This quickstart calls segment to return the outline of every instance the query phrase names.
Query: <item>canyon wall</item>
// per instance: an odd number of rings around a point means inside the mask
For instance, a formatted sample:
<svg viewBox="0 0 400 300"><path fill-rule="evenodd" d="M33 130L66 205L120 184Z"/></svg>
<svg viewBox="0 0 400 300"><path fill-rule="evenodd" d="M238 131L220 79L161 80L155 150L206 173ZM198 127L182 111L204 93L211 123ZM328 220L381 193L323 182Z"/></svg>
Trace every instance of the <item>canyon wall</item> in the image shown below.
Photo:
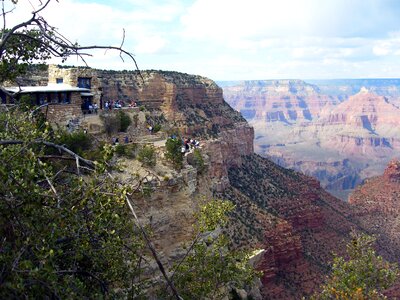
<svg viewBox="0 0 400 300"><path fill-rule="evenodd" d="M366 178L379 174L390 159L400 155L399 107L400 91L400 79L372 80L314 80L309 83L298 80L231 82L223 87L225 98L236 110L241 111L255 130L255 151L261 155L269 157L281 165L298 170L321 181L322 185L337 196L346 199L349 192Z"/></svg>
<svg viewBox="0 0 400 300"><path fill-rule="evenodd" d="M223 99L222 89L208 78L174 72L157 71L127 72L86 70L85 76L97 76L95 90L103 94L103 98L134 99L147 108L149 117L152 111L165 118L163 130L175 130L187 137L199 138L206 169L201 175L192 165L185 163L183 169L178 171L161 162L149 172L136 160L124 160L125 173L115 174L125 179L134 174L145 177L154 189L153 194L148 198L143 197L135 203L141 213L141 221L153 231L152 239L161 259L166 266L170 266L186 253L182 246L190 239L194 220L193 213L204 195L209 201L214 197L227 199L235 203L235 209L230 215L229 226L222 229L232 238L232 248L262 249L256 268L264 272L261 278L262 299L299 299L316 291L329 271L332 253L343 254L352 229L364 232L374 232L373 214L368 215L368 210L373 211L377 208L368 208L354 200L351 204L342 201L325 192L314 178L281 167L269 160L253 153L254 131L240 114L232 109ZM280 104L279 95L274 105L287 122L260 114L262 121L269 117L270 123L288 126L291 122L310 124L323 109L339 104L340 98L318 96L318 89L312 85L302 89L299 81L292 82L286 81L282 93L300 93ZM383 238L378 245L379 252L392 261L397 260L400 249L400 245ZM313 110L312 105L304 104L300 98L306 99L306 93L314 94L318 108ZM315 132L300 128L296 138L302 135L314 136ZM391 182L397 182L397 173L388 172L386 178ZM330 161L332 168L348 166L346 162ZM153 263L147 271L149 276L156 274L157 267ZM261 137L255 128L256 149L264 149L256 143ZM394 227L384 227L384 234L388 235ZM285 133L276 132L276 138Z"/></svg>

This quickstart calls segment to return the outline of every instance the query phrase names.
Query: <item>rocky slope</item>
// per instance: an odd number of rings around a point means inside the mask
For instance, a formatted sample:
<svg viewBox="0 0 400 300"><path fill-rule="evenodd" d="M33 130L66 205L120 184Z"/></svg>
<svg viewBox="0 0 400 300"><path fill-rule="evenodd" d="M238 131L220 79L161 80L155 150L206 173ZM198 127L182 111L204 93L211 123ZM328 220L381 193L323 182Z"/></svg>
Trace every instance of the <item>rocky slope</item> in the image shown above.
<svg viewBox="0 0 400 300"><path fill-rule="evenodd" d="M232 83L224 88L225 99L238 111L243 111L246 118L255 130L255 149L257 153L271 158L281 165L301 171L306 174L316 177L328 190L345 199L349 191L366 178L379 174L390 159L400 153L399 141L400 133L398 128L399 118L400 80L349 80L315 81L310 84L300 81L261 81ZM302 105L310 113L309 118L294 118ZM292 99L301 99L301 103Z"/></svg>
<svg viewBox="0 0 400 300"><path fill-rule="evenodd" d="M325 192L320 186L319 182L314 179L278 166L272 162L253 153L253 145L254 131L234 111L228 108L223 100L221 90L212 83L201 86L189 75L178 74L179 80L164 75L168 73L150 73L147 80L170 85L169 91L175 91L157 95L157 99L163 99L157 109L164 113L169 123L180 121L182 133L189 132L202 136L203 151L207 162L207 172L202 175L197 174L190 165L186 165L183 171L172 177L181 178L167 194L161 189L156 199L147 201L143 209L154 228L157 244L167 264L182 254L179 249L190 233L191 214L196 206L197 194L228 199L235 203L236 208L231 217L230 225L226 230L236 246L252 249L264 249L256 267L264 272L261 279L263 299L298 299L315 291L328 271L333 252L342 254L352 228L362 231L369 231L369 224L362 224L353 217L360 215L357 209ZM386 257L394 259L386 244L381 242L380 250ZM194 122L200 115L203 119L200 123ZM152 97L148 96L144 98L152 102ZM146 93L151 96L152 92L150 88ZM212 124L220 124L212 130ZM212 131L204 130L203 125ZM211 108L212 112L204 112Z"/></svg>
<svg viewBox="0 0 400 300"><path fill-rule="evenodd" d="M388 244L393 256L399 257L400 238L398 234L400 227L400 219L399 215L400 209L400 161L393 159L388 165L382 175L366 180L364 184L360 185L349 197L349 203L354 206L361 208L356 217L359 222L365 226L369 225L372 233L378 236L378 240L382 243Z"/></svg>
<svg viewBox="0 0 400 300"><path fill-rule="evenodd" d="M263 286L262 290L265 299L298 299L309 294L317 289L329 269L329 263L332 259L332 252L343 254L345 244L348 240L351 229L366 230L351 218L357 211L346 203L332 196L323 190L315 179L300 174L280 167L268 160L254 154L246 157L241 167L231 168L228 173L231 184L220 196L232 200L236 205L237 209L234 215L235 220L233 238L240 246L250 244L265 249L259 268L264 271L262 279ZM387 252L384 246L381 251Z"/></svg>
<svg viewBox="0 0 400 300"><path fill-rule="evenodd" d="M357 207L335 198L323 190L315 179L280 167L272 162L253 153L254 131L244 119L224 102L221 88L209 79L197 76L172 72L145 71L142 79L135 74L114 74L114 80L123 78L126 86L118 91L123 96L124 91L133 91L150 110L141 113L151 119L156 116L163 121L164 130L173 129L187 136L195 136L200 138L206 169L201 175L191 163L189 154L182 170L177 171L161 160L157 165L149 169L134 160L123 161L126 171L117 175L126 180L142 177L153 190L151 197L138 199L135 204L144 224L153 230L152 240L165 266L169 266L184 255L183 244L189 240L194 219L192 215L203 195L207 198L218 197L231 200L236 206L226 231L232 238L234 246L262 250L257 268L263 271L262 281L262 299L298 299L315 291L328 271L333 252L342 254L352 228L362 231L371 231L371 222L362 222L362 212ZM379 245L380 252L390 259L397 259L399 249L388 249L388 245L399 247L383 239ZM147 274L153 276L158 274L155 264L149 264ZM158 156L162 159L162 146L158 151ZM103 81L103 92L108 88ZM139 122L144 126L147 118ZM258 294L251 294L256 300ZM296 107L301 108L300 101ZM135 134L140 131L131 131Z"/></svg>

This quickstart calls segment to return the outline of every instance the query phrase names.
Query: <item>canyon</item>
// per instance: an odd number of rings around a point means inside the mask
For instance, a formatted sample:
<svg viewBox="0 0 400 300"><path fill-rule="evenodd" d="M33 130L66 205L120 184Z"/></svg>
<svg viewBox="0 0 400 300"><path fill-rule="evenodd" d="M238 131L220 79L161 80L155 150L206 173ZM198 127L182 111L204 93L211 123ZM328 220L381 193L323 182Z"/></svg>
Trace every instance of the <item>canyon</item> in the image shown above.
<svg viewBox="0 0 400 300"><path fill-rule="evenodd" d="M201 141L201 149L206 168L201 174L191 163L191 153L185 159L184 168L175 171L169 164L159 163L148 171L136 160L123 160L126 169L116 175L126 180L138 173L146 178L153 190L151 196L136 201L142 224L152 229L152 241L164 265L169 267L185 255L184 245L190 240L194 219L193 214L201 201L217 198L229 200L235 204L235 210L231 212L229 224L221 230L231 238L231 247L258 251L255 267L262 272L258 287L246 291L248 299L298 299L316 292L330 269L333 253L343 255L352 230L368 233L377 232L373 214L376 206L369 207L363 196L348 203L336 198L324 190L315 178L282 167L253 152L263 148L256 143L260 138L257 126L253 129L245 119L224 101L223 89L210 79L199 76L166 71L142 71L141 76L136 72L113 73L113 82L119 82L119 86L127 86L116 91L109 87L116 97L124 97L124 91L132 90L148 110L138 112L139 125L145 127L147 118L157 117L165 133L170 129L177 130L182 135L195 137ZM288 126L298 119L314 128L319 128L311 122L315 116L329 119L334 125L341 114L340 109L331 117L321 113L325 108L338 107L343 101L337 96L321 96L317 86L305 85L300 81L295 82L293 87L289 81L283 91L277 92L276 104L271 104L272 109L277 109L270 115L254 107L252 113L281 126ZM390 234L397 232L395 222L389 226L382 226L379 232L383 234L377 244L377 250L388 260L397 261L400 253L400 244L389 241ZM294 96L287 99L291 105L290 113L280 113L282 107L280 93L288 93L291 89L306 94L314 94L315 108L308 108L308 103ZM398 186L398 165L394 163L385 174L391 185ZM390 204L395 200L387 200L388 205L381 209L382 219L375 221L381 224L387 214L396 210ZM157 265L153 262L147 266L146 276L157 274ZM106 92L108 81L102 80L102 90ZM382 98L384 109L393 108ZM163 149L161 145L156 154L162 158ZM135 137L137 130L130 127L129 132ZM243 103L244 107L250 112L252 105ZM348 164L344 161L340 167L346 169ZM333 169L339 167L336 162L332 162ZM363 122L355 121L358 126L363 126ZM260 100L261 105L270 105ZM95 135L102 133L90 132Z"/></svg>
<svg viewBox="0 0 400 300"><path fill-rule="evenodd" d="M399 107L400 95L400 79L355 79L353 80L278 80L229 82L218 83L223 87L225 100L234 108L242 113L255 130L254 150L260 155L268 157L280 165L300 171L318 179L326 190L347 201L348 194L366 178L380 174L391 159L400 155Z"/></svg>

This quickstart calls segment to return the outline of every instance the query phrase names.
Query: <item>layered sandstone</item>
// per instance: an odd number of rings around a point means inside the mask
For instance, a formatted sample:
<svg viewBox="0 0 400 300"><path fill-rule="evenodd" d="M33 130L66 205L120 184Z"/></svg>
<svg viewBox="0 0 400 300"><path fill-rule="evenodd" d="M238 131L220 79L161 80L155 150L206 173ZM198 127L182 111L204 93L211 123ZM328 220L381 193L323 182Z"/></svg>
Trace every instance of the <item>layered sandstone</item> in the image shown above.
<svg viewBox="0 0 400 300"><path fill-rule="evenodd" d="M289 123L304 121L310 121L316 118L324 108L330 107L338 102L335 98L320 94L318 87L314 85L308 84L300 80L277 80L273 81L251 81L241 82L237 85L224 87L224 96L226 100L234 108L242 113L245 118L249 121L277 122L277 121Z"/></svg>
<svg viewBox="0 0 400 300"><path fill-rule="evenodd" d="M347 200L347 194L364 179L381 173L389 159L400 154L400 135L398 98L400 99L400 80L349 80L315 81L311 84L297 80L282 80L280 81L263 81L241 82L224 87L227 101L236 109L243 112L246 118L255 130L255 149L257 153L269 157L283 166L295 169L319 179L323 186L342 198ZM306 110L310 112L310 118L299 118Z"/></svg>

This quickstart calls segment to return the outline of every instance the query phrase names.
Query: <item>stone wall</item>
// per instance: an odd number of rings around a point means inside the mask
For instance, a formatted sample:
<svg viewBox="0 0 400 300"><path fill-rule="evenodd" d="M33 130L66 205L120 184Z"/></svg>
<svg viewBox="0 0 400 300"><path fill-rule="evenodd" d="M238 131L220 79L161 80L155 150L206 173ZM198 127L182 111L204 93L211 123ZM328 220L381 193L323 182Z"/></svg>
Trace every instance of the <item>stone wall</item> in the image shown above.
<svg viewBox="0 0 400 300"><path fill-rule="evenodd" d="M68 121L76 118L82 116L81 103L81 98L80 93L74 91L71 95L71 103L67 104L50 104L42 109L43 114L47 112L47 117L49 121L58 125L62 127L68 124Z"/></svg>
<svg viewBox="0 0 400 300"><path fill-rule="evenodd" d="M64 84L68 84L74 87L78 87L78 78L81 77L87 78L91 78L91 92L93 95L93 103L98 103L100 106L100 102L102 93L102 83L99 78L98 74L98 70L89 68L78 67L66 68L55 65L49 65L48 71L49 83L57 83L57 78L62 78Z"/></svg>

